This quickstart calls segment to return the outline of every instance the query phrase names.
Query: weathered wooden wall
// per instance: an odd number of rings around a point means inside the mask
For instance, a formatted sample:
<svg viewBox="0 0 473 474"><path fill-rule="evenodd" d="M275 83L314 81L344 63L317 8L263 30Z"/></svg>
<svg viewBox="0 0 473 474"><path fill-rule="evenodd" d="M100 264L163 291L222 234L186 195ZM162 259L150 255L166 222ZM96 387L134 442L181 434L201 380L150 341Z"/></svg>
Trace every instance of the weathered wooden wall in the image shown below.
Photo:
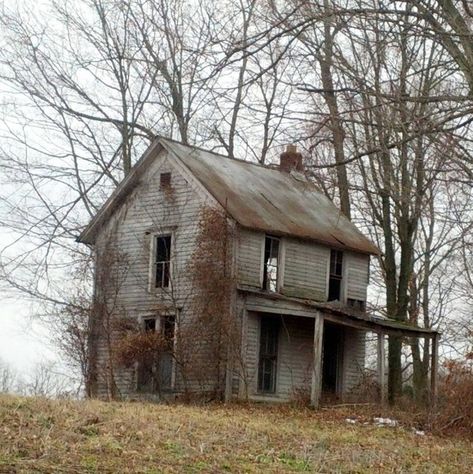
<svg viewBox="0 0 473 474"><path fill-rule="evenodd" d="M289 238L283 240L283 245L285 257L285 262L283 268L283 275L281 292L286 295L301 298L314 299L318 301L322 301L326 300L328 270L328 266L330 255L330 248L312 243Z"/></svg>
<svg viewBox="0 0 473 474"><path fill-rule="evenodd" d="M142 180L101 230L96 243L97 265L98 271L114 272L104 260L108 250L115 248L127 259L127 267L126 277L118 288L112 279L102 278L103 283L98 291L106 291L108 303L113 302L113 311L117 317L142 318L156 316L158 312L174 314L179 318L179 326L183 331L192 321L193 315L189 308L190 302L193 296L193 288L187 265L194 251L200 211L204 205L215 205L186 175L176 163L166 152L162 152L155 160ZM173 233L173 248L171 284L169 289L150 288L150 257L153 234ZM199 335L196 333L193 348L193 354L188 363L198 366L199 380L192 378L188 380L188 389L193 390L206 389L213 385L214 380L202 380L201 374L206 372L203 366L209 361L209 354L204 342L199 343ZM107 383L103 374L107 374L108 352L105 338L101 337L97 344L97 359L99 370L98 396L107 396ZM135 370L118 367L116 371L116 382L121 396L130 396L134 394L136 386ZM172 172L171 190L161 190L159 184L160 173ZM181 390L183 381L178 377L176 381L176 388Z"/></svg>
<svg viewBox="0 0 473 474"><path fill-rule="evenodd" d="M200 210L206 205L216 205L216 201L202 188L174 158L163 151L155 160L137 185L100 231L96 242L97 268L102 275L96 289L97 295L105 295L108 302L112 302L113 312L117 317L143 318L166 312L177 316L181 331L191 328L194 316L190 304L195 293L187 267L195 248ZM330 249L318 244L291 238L282 238L281 255L284 260L281 266L281 293L288 296L326 301L327 292ZM279 302L280 313L294 315L285 318L281 336L278 390L282 398L289 398L293 392L310 382L309 372L312 356L313 320L307 317L311 310L292 307L290 303ZM244 288L260 289L264 246L264 233L239 227L235 244L238 285ZM259 316L253 312L246 312L244 303L239 301L235 316L242 325L242 360L235 360L234 367L245 363L250 395L255 394L259 337ZM173 263L170 289L156 289L149 286L151 245L153 234L173 233ZM211 370L206 369L212 362L212 351L206 344L204 334L196 334L188 361L188 376L185 385L188 391L210 391L215 383ZM345 251L344 297L365 300L370 258ZM347 331L344 364L346 368L343 383L344 389L349 390L356 382L364 355L364 339L355 331ZM107 397L108 350L104 335L95 340L96 358L101 376L98 381L97 396ZM136 387L135 368L116 368L115 377L119 394L123 396L134 396ZM117 288L115 275L121 280L120 271L106 263L107 251L112 248L123 254L122 266L126 268L126 276ZM160 190L159 177L162 172L172 172L172 190ZM242 396L241 376L230 380L230 390ZM177 372L176 390L184 390L184 380Z"/></svg>
<svg viewBox="0 0 473 474"><path fill-rule="evenodd" d="M262 399L285 401L304 396L309 397L313 363L313 341L314 319L300 316L272 316L280 320L280 332L278 356L278 368L275 394L259 394L257 388L257 381L259 354L259 344L261 313L249 311L247 317L244 355L246 366L246 381L248 385L248 394L243 388L239 393L240 398L246 395L251 399L257 400ZM360 382L364 366L365 350L365 335L363 331L340 326L339 330L343 333L344 349L343 357L340 368L340 383L341 395L349 394Z"/></svg>
<svg viewBox="0 0 473 474"><path fill-rule="evenodd" d="M345 275L346 285L346 298L348 298L366 301L367 295L367 288L369 280L369 256L361 254L356 254L352 252L345 252L346 271Z"/></svg>
<svg viewBox="0 0 473 474"><path fill-rule="evenodd" d="M286 237L282 237L280 248L281 261L280 266L280 274L281 293L288 296L319 301L326 301L328 293L328 278L330 254L330 248L316 243ZM241 287L256 288L261 288L262 280L261 281L265 233L244 229L240 229L238 240L238 282ZM369 256L348 251L344 253L344 275L342 287L342 298L344 302L348 298L366 301L366 295L369 276Z"/></svg>
<svg viewBox="0 0 473 474"><path fill-rule="evenodd" d="M344 367L342 384L344 393L349 394L353 389L358 388L361 381L365 364L366 342L365 344L366 333L361 330L345 327L344 330L344 356L343 365Z"/></svg>

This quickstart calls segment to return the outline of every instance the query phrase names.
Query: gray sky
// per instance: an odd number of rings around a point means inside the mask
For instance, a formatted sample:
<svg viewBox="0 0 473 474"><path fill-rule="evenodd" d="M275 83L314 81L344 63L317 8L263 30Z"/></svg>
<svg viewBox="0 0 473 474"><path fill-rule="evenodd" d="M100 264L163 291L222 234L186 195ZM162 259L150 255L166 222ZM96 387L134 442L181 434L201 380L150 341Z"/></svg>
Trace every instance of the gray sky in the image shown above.
<svg viewBox="0 0 473 474"><path fill-rule="evenodd" d="M34 368L35 364L45 361L50 361L59 359L57 353L48 340L47 329L31 317L31 308L29 302L18 300L8 300L3 297L0 300L0 360L6 363L20 373L30 373Z"/></svg>

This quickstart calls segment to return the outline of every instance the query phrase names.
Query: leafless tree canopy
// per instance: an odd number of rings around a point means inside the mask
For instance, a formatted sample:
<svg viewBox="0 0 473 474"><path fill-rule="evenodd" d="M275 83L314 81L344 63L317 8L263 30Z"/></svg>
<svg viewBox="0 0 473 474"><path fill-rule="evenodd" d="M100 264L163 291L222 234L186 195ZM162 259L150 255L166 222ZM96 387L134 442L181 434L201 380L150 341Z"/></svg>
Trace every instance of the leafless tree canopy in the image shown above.
<svg viewBox="0 0 473 474"><path fill-rule="evenodd" d="M444 330L446 343L459 348L459 339L472 336L460 319L471 311L472 188L473 176L471 123L473 119L473 11L464 0L391 2L370 0L213 1L155 0L84 0L38 3L33 14L29 5L7 3L1 14L0 75L2 94L0 223L7 236L0 255L0 277L3 287L42 302L50 321L58 313L67 314L68 328L55 326L58 333L68 330L70 349L84 350L83 313L88 311L88 252L75 244L74 239L147 146L159 134L263 163L270 162L285 142L298 142L305 151L307 172L330 198L377 242L383 252L372 272L373 305L392 317ZM427 375L428 349L410 344L416 388ZM390 340L391 387L399 386L401 342ZM83 368L87 365L85 352L74 361ZM78 269L70 279L70 268Z"/></svg>

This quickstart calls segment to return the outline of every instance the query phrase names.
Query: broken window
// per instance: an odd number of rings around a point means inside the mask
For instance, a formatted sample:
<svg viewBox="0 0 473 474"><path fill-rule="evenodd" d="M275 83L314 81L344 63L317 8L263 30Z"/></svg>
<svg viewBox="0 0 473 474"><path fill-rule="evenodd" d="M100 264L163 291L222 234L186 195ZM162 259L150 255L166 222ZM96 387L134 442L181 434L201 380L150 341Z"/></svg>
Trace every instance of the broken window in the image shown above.
<svg viewBox="0 0 473 474"><path fill-rule="evenodd" d="M278 275L279 255L280 239L272 236L266 236L265 239L264 260L263 275L263 289L274 292L278 291Z"/></svg>
<svg viewBox="0 0 473 474"><path fill-rule="evenodd" d="M160 188L163 189L170 188L171 184L171 174L170 172L160 173Z"/></svg>
<svg viewBox="0 0 473 474"><path fill-rule="evenodd" d="M165 288L169 286L170 276L171 254L171 235L167 235L163 236L156 236L155 239L155 288Z"/></svg>
<svg viewBox="0 0 473 474"><path fill-rule="evenodd" d="M328 301L341 300L342 279L343 273L343 252L338 250L331 250L330 261L329 288L328 297Z"/></svg>
<svg viewBox="0 0 473 474"><path fill-rule="evenodd" d="M261 319L260 340L259 360L258 381L258 391L264 393L274 393L276 390L276 381L278 350L279 328L279 322L277 319L269 317L264 317Z"/></svg>
<svg viewBox="0 0 473 474"><path fill-rule="evenodd" d="M162 343L159 348L153 356L149 355L141 360L138 366L137 377L137 391L147 393L159 393L164 390L168 390L172 389L173 381L173 357L175 333L175 315L164 315L156 318L147 318L143 320L143 330L146 332L159 332L162 337Z"/></svg>
<svg viewBox="0 0 473 474"><path fill-rule="evenodd" d="M158 376L159 386L161 390L170 390L172 387L174 352L175 330L175 315L166 315L161 318L161 334L163 337L163 346L160 354L158 366Z"/></svg>
<svg viewBox="0 0 473 474"><path fill-rule="evenodd" d="M154 371L155 362L154 358L146 357L141 360L138 366L137 379L137 390L141 392L156 392L156 387L154 377L155 369ZM145 332L155 332L157 319L155 318L147 318L143 320L143 328Z"/></svg>

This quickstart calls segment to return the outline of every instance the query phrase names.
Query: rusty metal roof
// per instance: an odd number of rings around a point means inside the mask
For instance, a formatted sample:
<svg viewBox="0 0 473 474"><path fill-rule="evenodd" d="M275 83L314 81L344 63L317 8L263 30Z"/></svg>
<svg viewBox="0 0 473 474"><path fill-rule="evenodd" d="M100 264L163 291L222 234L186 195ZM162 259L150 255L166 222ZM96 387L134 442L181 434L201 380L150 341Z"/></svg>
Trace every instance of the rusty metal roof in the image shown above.
<svg viewBox="0 0 473 474"><path fill-rule="evenodd" d="M347 249L368 254L379 254L379 249L350 222L332 202L312 183L299 174L288 174L277 169L227 157L212 152L189 146L167 139L160 139L163 146L180 160L239 224L247 228L255 229L278 235L287 235L315 241L337 248Z"/></svg>
<svg viewBox="0 0 473 474"><path fill-rule="evenodd" d="M315 241L336 248L347 249L368 254L380 254L379 249L354 226L330 200L300 174L289 174L276 169L237 159L232 159L220 154L190 146L168 139L160 138L153 142L129 174L115 190L107 201L78 238L80 242L92 244L101 226L110 216L136 185L160 150L164 148L188 168L191 173L241 226L278 235L286 235Z"/></svg>

